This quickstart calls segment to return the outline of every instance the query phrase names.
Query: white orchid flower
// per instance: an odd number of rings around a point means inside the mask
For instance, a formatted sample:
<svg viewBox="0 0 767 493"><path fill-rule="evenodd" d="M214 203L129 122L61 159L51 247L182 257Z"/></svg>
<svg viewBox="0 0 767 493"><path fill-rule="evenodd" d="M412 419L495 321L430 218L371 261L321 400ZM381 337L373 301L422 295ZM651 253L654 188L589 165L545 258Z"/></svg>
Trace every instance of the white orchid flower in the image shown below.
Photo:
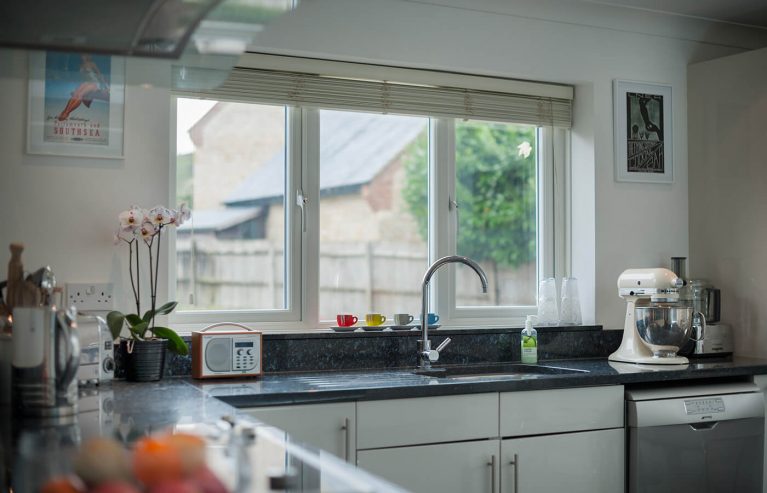
<svg viewBox="0 0 767 493"><path fill-rule="evenodd" d="M164 224L167 225L177 225L178 211L171 209L166 209L166 216Z"/></svg>
<svg viewBox="0 0 767 493"><path fill-rule="evenodd" d="M188 207L186 203L181 203L177 212L176 223L179 226L191 218L191 211L189 207Z"/></svg>
<svg viewBox="0 0 767 493"><path fill-rule="evenodd" d="M145 221L136 231L137 236L145 242L150 243L153 237L158 231L155 227L153 223L149 221Z"/></svg>
<svg viewBox="0 0 767 493"><path fill-rule="evenodd" d="M134 206L128 210L123 212L118 215L118 220L119 218L121 228L124 230L129 229L133 229L137 227L143 223L145 216L144 212L139 208Z"/></svg>
<svg viewBox="0 0 767 493"><path fill-rule="evenodd" d="M165 224L168 222L169 210L162 206L156 206L150 210L148 216L151 222L156 226L160 226Z"/></svg>

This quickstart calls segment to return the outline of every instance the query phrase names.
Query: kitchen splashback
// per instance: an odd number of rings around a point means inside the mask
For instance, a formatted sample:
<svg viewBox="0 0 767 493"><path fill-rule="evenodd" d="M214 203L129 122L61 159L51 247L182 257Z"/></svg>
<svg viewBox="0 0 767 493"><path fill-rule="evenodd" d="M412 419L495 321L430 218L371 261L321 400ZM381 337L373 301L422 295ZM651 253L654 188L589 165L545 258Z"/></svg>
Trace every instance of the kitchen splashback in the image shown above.
<svg viewBox="0 0 767 493"><path fill-rule="evenodd" d="M309 333L280 333L264 334L264 373L313 371L380 369L415 366L417 346L420 332L336 333L325 331ZM509 329L475 329L453 330L442 329L431 332L432 341L437 345L446 336L451 337L452 343L441 355L440 364L464 364L494 362L520 362L520 328ZM575 327L539 327L539 360L549 360L575 358L605 357L618 348L623 331L603 331L601 326L579 326ZM167 352L165 377L191 375L191 358ZM115 378L124 378L124 356L118 349L115 356L116 368ZM192 338L184 338L189 344Z"/></svg>

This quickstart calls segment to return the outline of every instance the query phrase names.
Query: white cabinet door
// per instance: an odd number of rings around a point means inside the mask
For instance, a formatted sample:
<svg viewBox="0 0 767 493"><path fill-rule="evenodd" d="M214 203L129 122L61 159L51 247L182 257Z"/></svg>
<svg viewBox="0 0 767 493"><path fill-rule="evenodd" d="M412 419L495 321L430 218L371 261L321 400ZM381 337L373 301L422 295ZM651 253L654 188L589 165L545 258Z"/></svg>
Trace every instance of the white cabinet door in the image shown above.
<svg viewBox="0 0 767 493"><path fill-rule="evenodd" d="M603 430L501 440L500 491L504 493L545 493L556 492L579 493L613 493L625 491L625 433L623 429Z"/></svg>
<svg viewBox="0 0 767 493"><path fill-rule="evenodd" d="M597 387L543 390L519 392L504 392L500 394L500 436L506 438L517 436L525 436L624 427L624 388L620 386L603 386Z"/></svg>
<svg viewBox="0 0 767 493"><path fill-rule="evenodd" d="M482 440L466 442L366 450L357 451L357 466L401 486L415 493L493 493L498 491L498 480L497 468L499 453L499 440Z"/></svg>
<svg viewBox="0 0 767 493"><path fill-rule="evenodd" d="M321 404L253 408L243 410L260 421L284 430L294 440L308 444L333 454L351 463L355 463L356 433L356 408L354 402L343 403Z"/></svg>
<svg viewBox="0 0 767 493"><path fill-rule="evenodd" d="M358 449L374 449L386 447L404 446L492 438L498 438L498 393L489 393L413 398L373 401L362 401L357 403Z"/></svg>

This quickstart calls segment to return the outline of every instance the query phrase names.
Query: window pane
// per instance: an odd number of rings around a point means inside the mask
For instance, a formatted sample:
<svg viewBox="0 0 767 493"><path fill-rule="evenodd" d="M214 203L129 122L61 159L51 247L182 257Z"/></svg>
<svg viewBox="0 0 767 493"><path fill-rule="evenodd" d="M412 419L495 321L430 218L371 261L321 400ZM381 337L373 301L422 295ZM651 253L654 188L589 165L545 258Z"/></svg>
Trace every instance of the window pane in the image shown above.
<svg viewBox="0 0 767 493"><path fill-rule="evenodd" d="M456 195L459 206L457 253L477 260L486 272L490 283L488 293L482 293L475 275L470 269L456 268L456 305L461 306L488 305L492 306L535 305L536 286L537 218L536 208L537 186L537 153L536 128L531 126L470 121L457 121L455 130L456 162Z"/></svg>
<svg viewBox="0 0 767 493"><path fill-rule="evenodd" d="M177 103L177 198L179 202L187 202L192 207L192 220L178 229L177 244L177 297L183 310L236 309L285 309L285 217L286 107L178 98Z"/></svg>
<svg viewBox="0 0 767 493"><path fill-rule="evenodd" d="M334 320L339 313L352 313L362 319L366 313L382 313L388 317L387 325L395 312L416 315L420 308L420 279L428 266L427 233L428 118L410 117L336 111L322 111L320 115L320 320Z"/></svg>

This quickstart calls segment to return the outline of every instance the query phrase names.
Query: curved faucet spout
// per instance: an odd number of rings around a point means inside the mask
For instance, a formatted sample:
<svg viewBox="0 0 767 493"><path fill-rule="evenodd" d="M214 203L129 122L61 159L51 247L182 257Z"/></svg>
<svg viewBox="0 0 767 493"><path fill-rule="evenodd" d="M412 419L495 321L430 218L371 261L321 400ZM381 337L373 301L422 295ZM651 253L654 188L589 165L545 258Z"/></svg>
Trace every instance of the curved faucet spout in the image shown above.
<svg viewBox="0 0 767 493"><path fill-rule="evenodd" d="M430 343L428 336L428 321L427 317L428 307L428 289L430 280L436 271L441 267L449 263L462 263L470 267L476 272L480 279L483 293L487 293L488 283L487 276L481 267L473 260L464 256L453 255L441 258L435 261L427 270L422 279L421 329L422 331L421 350L419 354L419 367L425 369L430 368L432 362L437 361L439 354L439 350L431 350Z"/></svg>

